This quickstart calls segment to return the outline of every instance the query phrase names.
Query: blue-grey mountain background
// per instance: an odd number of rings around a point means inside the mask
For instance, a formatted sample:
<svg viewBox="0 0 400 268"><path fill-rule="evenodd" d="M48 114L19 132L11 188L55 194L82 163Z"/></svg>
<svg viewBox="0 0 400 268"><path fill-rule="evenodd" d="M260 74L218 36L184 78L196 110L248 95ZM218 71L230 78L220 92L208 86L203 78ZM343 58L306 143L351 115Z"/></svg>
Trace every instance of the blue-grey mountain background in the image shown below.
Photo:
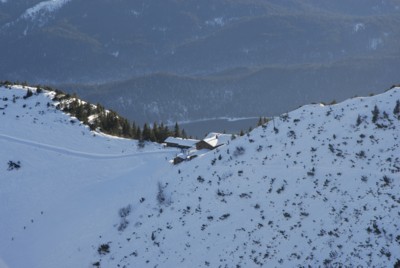
<svg viewBox="0 0 400 268"><path fill-rule="evenodd" d="M353 96L379 92L400 82L400 1L394 0L206 0L61 0L56 2L33 0L0 0L0 80L27 81L31 84L46 84L55 86L95 103L98 102L137 122L170 121L192 121L206 118L271 116L285 112L307 103L339 101Z"/></svg>

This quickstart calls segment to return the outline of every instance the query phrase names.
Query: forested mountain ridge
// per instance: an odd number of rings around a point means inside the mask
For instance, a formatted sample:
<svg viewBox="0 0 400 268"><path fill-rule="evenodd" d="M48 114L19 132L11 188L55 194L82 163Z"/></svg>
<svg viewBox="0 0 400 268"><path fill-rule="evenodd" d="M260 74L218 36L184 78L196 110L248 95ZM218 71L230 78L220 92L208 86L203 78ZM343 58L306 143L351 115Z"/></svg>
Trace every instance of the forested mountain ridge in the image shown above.
<svg viewBox="0 0 400 268"><path fill-rule="evenodd" d="M400 4L396 1L333 1L295 0L285 1L265 0L186 1L166 0L136 1L100 1L66 0L47 1L32 0L28 1L0 1L0 56L2 60L0 71L3 80L22 81L26 80L32 83L53 84L66 90L70 93L78 92L80 96L94 103L100 102L132 120L150 122L158 120L185 121L215 117L270 116L289 111L305 103L339 101L358 95L366 95L386 86L399 82L397 71L400 67L400 53L398 44L400 39L399 20ZM242 103L240 109L232 109L234 103ZM210 110L206 109L208 103L214 104ZM149 100L149 93L156 98ZM257 100L264 100L263 106Z"/></svg>

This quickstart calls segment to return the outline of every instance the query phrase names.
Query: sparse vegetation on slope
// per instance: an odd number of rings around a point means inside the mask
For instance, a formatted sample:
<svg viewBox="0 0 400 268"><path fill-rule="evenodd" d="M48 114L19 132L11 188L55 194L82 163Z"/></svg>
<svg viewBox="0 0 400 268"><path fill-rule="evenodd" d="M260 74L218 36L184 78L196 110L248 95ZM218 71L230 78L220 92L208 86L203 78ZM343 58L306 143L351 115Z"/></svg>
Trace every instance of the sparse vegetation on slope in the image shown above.
<svg viewBox="0 0 400 268"><path fill-rule="evenodd" d="M317 105L304 106L295 111L283 115L205 156L186 164L163 176L164 186L158 181L156 197L146 203L132 202L137 210L130 215L131 219L139 219L140 224L128 227L123 235L112 240L122 249L113 253L115 259L104 258L100 261L106 267L118 265L161 266L230 267L295 266L338 267L357 265L365 267L395 267L400 259L400 242L399 237L400 193L399 121L393 112L400 98L400 89L396 88L381 95L368 98L356 98L331 106ZM171 205L160 210L165 190L170 193Z"/></svg>

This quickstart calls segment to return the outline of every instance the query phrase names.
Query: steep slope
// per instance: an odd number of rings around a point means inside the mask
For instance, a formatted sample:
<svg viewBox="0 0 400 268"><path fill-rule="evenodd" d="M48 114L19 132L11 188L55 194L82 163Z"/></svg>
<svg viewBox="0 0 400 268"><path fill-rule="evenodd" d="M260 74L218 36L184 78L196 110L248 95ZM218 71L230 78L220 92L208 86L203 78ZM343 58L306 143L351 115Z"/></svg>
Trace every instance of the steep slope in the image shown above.
<svg viewBox="0 0 400 268"><path fill-rule="evenodd" d="M148 145L143 153L136 150L135 142L96 135L76 125L71 126L65 115L47 111L36 120L30 116L35 113L37 99L17 99L15 105L10 100L3 111L0 144L7 154L1 154L0 207L0 258L10 267L174 267L200 267L315 266L363 266L392 267L400 262L400 227L398 221L400 214L400 131L400 88L394 88L382 94L366 98L354 98L333 106L313 105L305 106L276 118L268 124L208 154L177 166L171 166L166 160L177 152L162 150L156 146ZM1 89L2 98L25 94L17 89L9 90ZM50 119L53 113L67 121L63 123ZM50 131L63 139L51 141ZM8 160L17 165L7 165Z"/></svg>
<svg viewBox="0 0 400 268"><path fill-rule="evenodd" d="M104 215L103 211L114 211L136 195L157 190L147 186L149 178L171 165L165 159L170 159L176 154L176 150L165 150L159 145L147 143L144 149L139 149L136 141L112 137L99 133L90 131L88 127L81 125L77 120L55 109L56 103L51 100L53 93L43 93L24 98L28 88L15 86L10 89L0 88L0 144L1 149L0 160L0 209L2 216L0 220L0 268L5 262L5 267L54 267L58 266L69 267L85 267L91 260L90 255L73 257L80 246L74 247L80 243L86 250L90 249L90 241L95 240L102 229L106 229L113 224L113 217Z"/></svg>
<svg viewBox="0 0 400 268"><path fill-rule="evenodd" d="M114 230L98 239L98 244L107 243L110 247L110 254L96 256L103 268L128 265L167 267L255 267L263 265L292 267L297 266L335 266L352 265L390 267L400 259L400 238L398 218L400 214L400 181L399 114L393 112L400 98L400 87L375 97L353 99L334 106L306 106L276 119L267 126L255 130L246 137L233 141L228 145L203 158L178 167L173 173L163 175L158 197L163 196L155 207L156 196L146 199L150 204L145 208L137 202L132 203L133 209L127 219L136 223L117 235ZM375 106L379 108L379 113L372 114Z"/></svg>

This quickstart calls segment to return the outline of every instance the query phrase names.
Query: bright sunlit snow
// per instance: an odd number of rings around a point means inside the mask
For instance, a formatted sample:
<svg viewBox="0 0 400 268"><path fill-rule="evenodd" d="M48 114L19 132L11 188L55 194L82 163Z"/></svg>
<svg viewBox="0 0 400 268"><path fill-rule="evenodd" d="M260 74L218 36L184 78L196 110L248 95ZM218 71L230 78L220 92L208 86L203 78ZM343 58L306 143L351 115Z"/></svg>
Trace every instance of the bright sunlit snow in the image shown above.
<svg viewBox="0 0 400 268"><path fill-rule="evenodd" d="M26 89L15 85L11 89L0 87L0 267L20 268L85 267L260 267L334 266L391 267L400 259L400 152L399 143L400 115L395 112L396 103L400 100L400 87L373 97L355 98L333 106L308 105L276 118L267 124L202 156L175 166L168 162L180 151L148 143L140 150L136 141L112 137L91 131L75 119L55 109L50 93L39 93L25 99Z"/></svg>

